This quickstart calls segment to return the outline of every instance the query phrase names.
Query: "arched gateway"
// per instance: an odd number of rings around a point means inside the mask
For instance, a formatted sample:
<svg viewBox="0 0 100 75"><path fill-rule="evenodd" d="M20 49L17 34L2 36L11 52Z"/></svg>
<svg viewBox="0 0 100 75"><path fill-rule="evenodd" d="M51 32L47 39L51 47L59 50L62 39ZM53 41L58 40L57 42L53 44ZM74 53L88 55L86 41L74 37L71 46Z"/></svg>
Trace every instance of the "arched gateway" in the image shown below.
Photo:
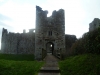
<svg viewBox="0 0 100 75"><path fill-rule="evenodd" d="M54 44L52 42L48 42L46 45L47 54L52 54L53 56L54 50Z"/></svg>
<svg viewBox="0 0 100 75"><path fill-rule="evenodd" d="M57 11L55 11L57 10L53 11L52 16L48 17L47 16L48 11L43 11L41 7L37 6L36 7L36 22L35 37L35 59L41 60L42 59L49 53L54 54L52 55L58 56L58 54L61 55L62 53L63 51L64 53L65 47L65 22L64 11L65 10L61 9Z"/></svg>

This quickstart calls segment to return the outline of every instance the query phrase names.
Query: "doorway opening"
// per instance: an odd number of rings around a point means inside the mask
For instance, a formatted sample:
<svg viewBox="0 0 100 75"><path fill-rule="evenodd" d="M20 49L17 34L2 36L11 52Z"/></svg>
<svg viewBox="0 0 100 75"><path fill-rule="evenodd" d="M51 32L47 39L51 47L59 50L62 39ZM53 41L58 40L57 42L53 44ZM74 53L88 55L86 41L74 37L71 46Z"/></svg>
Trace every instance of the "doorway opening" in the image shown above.
<svg viewBox="0 0 100 75"><path fill-rule="evenodd" d="M46 45L47 54L52 54L53 56L54 48L54 44L52 42L48 42Z"/></svg>

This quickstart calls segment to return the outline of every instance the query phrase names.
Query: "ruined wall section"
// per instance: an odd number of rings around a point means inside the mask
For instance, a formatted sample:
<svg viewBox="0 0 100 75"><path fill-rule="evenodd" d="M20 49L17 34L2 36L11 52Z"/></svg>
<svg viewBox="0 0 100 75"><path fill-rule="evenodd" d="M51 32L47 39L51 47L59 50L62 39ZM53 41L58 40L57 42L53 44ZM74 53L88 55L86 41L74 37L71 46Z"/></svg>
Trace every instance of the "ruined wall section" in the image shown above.
<svg viewBox="0 0 100 75"><path fill-rule="evenodd" d="M11 54L33 54L34 52L35 47L34 40L35 39L34 36L36 34L24 33L21 34L17 33L13 33L9 32L8 34L7 30L3 28L2 35L1 45L1 49L2 53ZM6 33L5 31L6 30Z"/></svg>
<svg viewBox="0 0 100 75"><path fill-rule="evenodd" d="M34 38L35 34L33 33L28 33L24 34L21 34L20 38L17 43L18 43L18 54L34 54L35 48L35 36Z"/></svg>
<svg viewBox="0 0 100 75"><path fill-rule="evenodd" d="M98 18L94 18L94 19L89 25L89 31L93 31L94 30L100 26L100 19Z"/></svg>
<svg viewBox="0 0 100 75"><path fill-rule="evenodd" d="M5 49L6 47L5 51L6 49L5 53L7 50L7 53L12 54L17 54L17 47L16 49L17 45L17 39L18 41L17 35L19 34L15 35L14 33L11 33L7 34L6 38L6 42Z"/></svg>
<svg viewBox="0 0 100 75"><path fill-rule="evenodd" d="M2 33L1 44L1 51L2 53L6 53L7 51L7 47L5 47L7 44L7 39L8 33L7 29L2 28L4 29L2 29Z"/></svg>
<svg viewBox="0 0 100 75"><path fill-rule="evenodd" d="M37 6L36 7L36 24L35 37L35 59L42 59L42 55L43 43L44 39L43 41L43 35L44 35L42 27L46 25L47 21L46 23L47 15L47 11L43 11L41 7Z"/></svg>
<svg viewBox="0 0 100 75"><path fill-rule="evenodd" d="M53 34L53 36L55 39L55 46L56 44L55 53L59 52L57 53L61 52L60 53L65 51L62 50L65 50L65 16L64 18L65 14L64 16L64 11L65 10L61 9L57 11L53 11L52 16L52 20L53 24L52 25L54 29L52 30Z"/></svg>
<svg viewBox="0 0 100 75"><path fill-rule="evenodd" d="M70 49L73 44L74 43L75 43L77 39L75 35L71 35L67 34L65 36L65 41L66 53L68 55L70 51Z"/></svg>

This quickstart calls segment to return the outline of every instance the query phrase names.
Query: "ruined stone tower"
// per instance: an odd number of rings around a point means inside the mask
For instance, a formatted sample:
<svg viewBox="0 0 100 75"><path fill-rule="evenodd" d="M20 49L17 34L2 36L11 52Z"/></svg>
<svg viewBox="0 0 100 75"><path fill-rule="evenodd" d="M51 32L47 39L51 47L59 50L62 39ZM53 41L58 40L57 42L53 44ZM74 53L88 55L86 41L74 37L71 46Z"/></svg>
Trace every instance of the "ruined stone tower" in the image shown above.
<svg viewBox="0 0 100 75"><path fill-rule="evenodd" d="M61 9L57 11L55 10L50 17L47 17L48 11L43 11L41 7L37 6L36 7L36 23L35 38L35 59L42 59L47 55L45 54L50 53L58 57L62 55L65 49L65 22L64 11L65 10Z"/></svg>
<svg viewBox="0 0 100 75"><path fill-rule="evenodd" d="M94 18L94 19L89 25L89 31L92 31L99 27L100 27L100 19L98 18Z"/></svg>

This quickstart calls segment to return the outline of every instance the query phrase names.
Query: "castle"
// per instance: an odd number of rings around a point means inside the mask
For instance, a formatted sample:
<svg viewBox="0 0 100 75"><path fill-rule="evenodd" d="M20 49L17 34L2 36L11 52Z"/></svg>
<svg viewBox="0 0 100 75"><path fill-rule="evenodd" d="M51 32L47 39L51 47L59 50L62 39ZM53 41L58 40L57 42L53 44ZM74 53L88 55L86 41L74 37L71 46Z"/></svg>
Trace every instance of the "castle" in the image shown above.
<svg viewBox="0 0 100 75"><path fill-rule="evenodd" d="M35 29L31 29L30 28L29 33L26 33L25 29L24 31L23 29L23 33L13 33L9 32L9 34L6 28L5 30L3 27L2 34L1 47L1 51L2 53L11 54L33 54L35 55L35 59L41 60L42 59L48 54L46 53L50 53L60 58L61 58L61 57L65 51L65 47L66 49L65 44L65 18L64 11L65 10L61 9L57 11L55 10L50 17L47 17L48 11L46 11L42 10L42 8L38 6L36 6L36 24ZM74 36L75 38L74 40L76 40L76 38L77 37L72 35L73 38ZM68 37L71 36L71 35L67 35Z"/></svg>

